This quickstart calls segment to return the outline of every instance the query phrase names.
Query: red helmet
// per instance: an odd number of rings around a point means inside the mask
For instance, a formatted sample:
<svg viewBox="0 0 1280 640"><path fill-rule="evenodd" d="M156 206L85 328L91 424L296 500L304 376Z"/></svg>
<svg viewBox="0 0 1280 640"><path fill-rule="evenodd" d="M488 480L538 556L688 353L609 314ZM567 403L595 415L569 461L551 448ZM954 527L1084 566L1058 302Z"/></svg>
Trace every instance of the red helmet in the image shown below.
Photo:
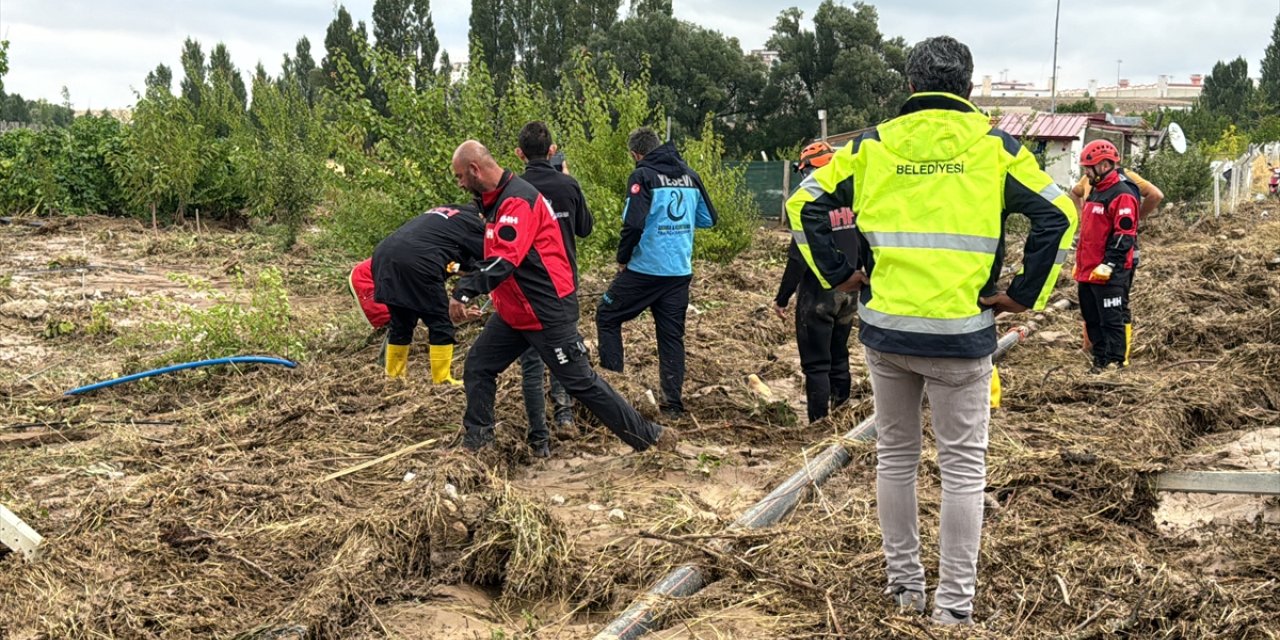
<svg viewBox="0 0 1280 640"><path fill-rule="evenodd" d="M811 144L805 147L800 154L799 169L803 170L822 167L829 163L834 153L834 151L830 145L822 140Z"/></svg>
<svg viewBox="0 0 1280 640"><path fill-rule="evenodd" d="M1115 164L1120 163L1120 156L1116 147L1109 141L1100 139L1092 141L1085 145L1081 153L1080 162L1081 166L1094 166L1104 160L1108 160Z"/></svg>

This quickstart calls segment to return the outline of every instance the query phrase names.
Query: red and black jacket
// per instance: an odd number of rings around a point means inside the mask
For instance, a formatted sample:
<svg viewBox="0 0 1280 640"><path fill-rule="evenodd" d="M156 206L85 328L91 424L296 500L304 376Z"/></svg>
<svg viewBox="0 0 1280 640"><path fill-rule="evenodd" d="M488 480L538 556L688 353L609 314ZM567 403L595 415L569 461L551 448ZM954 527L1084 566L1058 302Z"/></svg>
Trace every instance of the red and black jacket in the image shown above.
<svg viewBox="0 0 1280 640"><path fill-rule="evenodd" d="M1136 243L1140 198L1137 187L1118 171L1113 171L1095 186L1083 206L1080 218L1080 234L1076 254L1075 279L1080 282L1089 282L1092 271L1102 263L1109 264L1113 269L1112 281L1122 278L1133 266L1133 250Z"/></svg>
<svg viewBox="0 0 1280 640"><path fill-rule="evenodd" d="M576 323L579 315L573 267L567 255L559 225L549 204L530 183L506 170L495 190L480 195L480 203L486 222L483 259L476 270L461 279L452 296L465 304L480 295L490 294L494 309L507 324L516 330L534 331L567 323Z"/></svg>

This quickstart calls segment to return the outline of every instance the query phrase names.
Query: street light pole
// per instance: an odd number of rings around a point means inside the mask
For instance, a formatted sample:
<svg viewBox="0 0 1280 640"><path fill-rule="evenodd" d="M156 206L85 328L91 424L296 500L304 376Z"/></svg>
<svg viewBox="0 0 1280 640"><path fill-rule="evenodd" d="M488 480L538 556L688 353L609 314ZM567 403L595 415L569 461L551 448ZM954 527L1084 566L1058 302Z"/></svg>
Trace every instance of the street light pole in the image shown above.
<svg viewBox="0 0 1280 640"><path fill-rule="evenodd" d="M1120 95L1120 65L1124 62L1120 59L1117 59L1117 81L1116 98L1119 99Z"/></svg>
<svg viewBox="0 0 1280 640"><path fill-rule="evenodd" d="M1056 101L1058 70L1057 60L1058 56L1059 34L1059 24L1061 0L1057 0L1055 12L1054 44L1053 61L1053 68L1051 92L1051 113L1056 113Z"/></svg>

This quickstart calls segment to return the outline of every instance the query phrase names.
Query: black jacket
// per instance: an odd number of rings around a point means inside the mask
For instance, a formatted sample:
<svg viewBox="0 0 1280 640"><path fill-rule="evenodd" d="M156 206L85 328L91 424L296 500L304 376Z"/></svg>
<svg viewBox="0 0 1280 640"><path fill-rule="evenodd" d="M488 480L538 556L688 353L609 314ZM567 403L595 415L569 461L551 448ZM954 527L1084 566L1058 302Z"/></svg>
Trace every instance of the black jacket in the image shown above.
<svg viewBox="0 0 1280 640"><path fill-rule="evenodd" d="M560 227L567 255L576 272L577 268L576 251L576 238L587 238L592 231L594 220L588 208L585 196L578 182L573 178L555 169L548 160L533 160L527 164L525 173L521 177L532 185L550 202L553 213Z"/></svg>
<svg viewBox="0 0 1280 640"><path fill-rule="evenodd" d="M484 220L474 205L444 205L430 210L410 220L378 244L373 254L372 267L375 288L374 300L383 304L424 311L438 305L440 288L450 275L447 271L449 263L456 262L466 270L483 257Z"/></svg>

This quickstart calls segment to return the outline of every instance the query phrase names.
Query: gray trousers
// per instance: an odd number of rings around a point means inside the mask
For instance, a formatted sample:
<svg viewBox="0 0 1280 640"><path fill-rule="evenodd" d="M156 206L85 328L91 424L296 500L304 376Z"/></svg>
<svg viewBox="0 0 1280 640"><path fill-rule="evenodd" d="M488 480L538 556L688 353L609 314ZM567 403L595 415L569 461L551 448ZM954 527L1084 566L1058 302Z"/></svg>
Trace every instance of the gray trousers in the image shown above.
<svg viewBox="0 0 1280 640"><path fill-rule="evenodd" d="M889 585L925 592L925 573L921 564L916 483L921 452L923 396L928 394L942 483L939 577L934 606L964 613L972 612L983 514L992 366L990 357L975 359L929 358L897 355L865 349L873 389L877 435L877 500Z"/></svg>

